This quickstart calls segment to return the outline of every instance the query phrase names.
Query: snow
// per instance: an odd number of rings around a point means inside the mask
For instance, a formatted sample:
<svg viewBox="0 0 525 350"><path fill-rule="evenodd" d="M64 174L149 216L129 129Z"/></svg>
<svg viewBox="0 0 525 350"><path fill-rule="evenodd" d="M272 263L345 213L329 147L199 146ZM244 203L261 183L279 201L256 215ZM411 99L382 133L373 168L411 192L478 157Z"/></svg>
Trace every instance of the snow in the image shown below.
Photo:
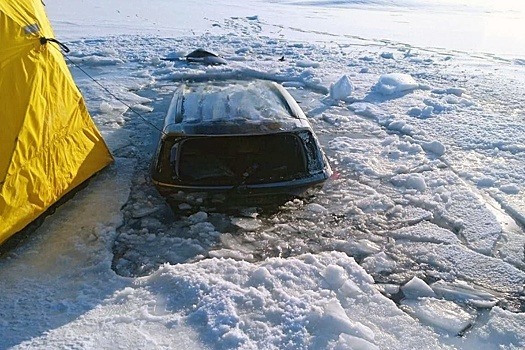
<svg viewBox="0 0 525 350"><path fill-rule="evenodd" d="M351 81L347 75L343 75L336 83L330 85L329 95L331 99L336 100L342 100L348 98L353 93L354 87Z"/></svg>
<svg viewBox="0 0 525 350"><path fill-rule="evenodd" d="M96 0L88 2L47 1L47 8L58 38L70 46L69 66L95 120L117 160L52 215L33 234L0 257L1 300L0 305L0 348L27 349L53 348L252 349L515 349L525 347L524 283L525 157L523 34L521 28L525 10L518 1L398 1L273 1L272 5L256 0L235 4L223 0L181 3L161 0L150 3L117 0L111 3ZM269 211L249 207L233 213L205 206L189 211L200 202L194 197L172 210L150 183L149 166L173 92L183 81L232 80L264 79L282 83L305 111L334 168L334 175L313 198L293 200ZM189 64L181 58L198 47L211 50L228 61L223 67ZM112 92L112 97L76 68L81 67Z"/></svg>
<svg viewBox="0 0 525 350"><path fill-rule="evenodd" d="M426 297L434 297L435 295L434 291L427 285L424 281L417 277L413 277L411 280L401 287L401 291L404 293L405 298L410 299Z"/></svg>
<svg viewBox="0 0 525 350"><path fill-rule="evenodd" d="M469 313L459 306L451 302L444 300L438 300L431 298L423 298L416 300L406 300L402 302L403 307L411 314L423 323L443 330L451 334L460 334L469 328L475 320L475 315Z"/></svg>
<svg viewBox="0 0 525 350"><path fill-rule="evenodd" d="M182 108L184 111L184 117L183 122L192 124L201 121L205 122L210 121L228 121L233 123L237 120L245 121L245 119L251 123L261 122L266 120L274 122L282 121L286 123L286 118L290 118L285 106L281 101L277 93L273 91L271 86L262 82L253 81L248 83L244 82L238 82L229 86L189 86L184 89L184 100ZM176 98L172 102L177 103ZM175 107L173 113L177 112Z"/></svg>
<svg viewBox="0 0 525 350"><path fill-rule="evenodd" d="M383 95L392 95L398 93L410 91L418 88L419 84L409 75L402 73L390 73L381 75L375 87L375 91Z"/></svg>

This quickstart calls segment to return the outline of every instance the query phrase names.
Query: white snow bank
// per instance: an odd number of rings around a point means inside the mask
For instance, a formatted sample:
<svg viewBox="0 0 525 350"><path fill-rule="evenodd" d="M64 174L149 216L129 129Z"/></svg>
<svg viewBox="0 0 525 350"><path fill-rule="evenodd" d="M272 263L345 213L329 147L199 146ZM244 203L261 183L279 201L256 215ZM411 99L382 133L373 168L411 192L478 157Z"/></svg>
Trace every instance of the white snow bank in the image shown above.
<svg viewBox="0 0 525 350"><path fill-rule="evenodd" d="M0 279L2 283L2 297L0 301L0 348L9 348L18 344L23 348L56 348L77 342L78 334L71 334L65 339L58 339L58 343L49 343L39 338L42 334L75 322L78 317L92 309L106 296L127 285L129 281L118 276L111 270L112 259L111 250L117 227L122 223L122 214L120 209L128 199L131 179L135 165L133 161L125 159L117 159L115 164L90 180L89 186L79 192L65 204L59 207L53 215L38 230L38 234L30 237L21 248L10 253L11 257L0 260ZM81 333L91 333L92 325L86 325ZM104 314L97 321L103 324ZM85 344L89 346L92 342L88 339Z"/></svg>
<svg viewBox="0 0 525 350"><path fill-rule="evenodd" d="M70 322L24 342L21 347L61 347L73 343L80 347L100 346L107 348L122 346L131 347L169 347L176 343L189 349L206 348L229 349L276 349L289 348L344 349L350 347L370 349L397 348L420 348L423 343L428 348L448 348L435 333L406 314L373 287L373 280L355 261L344 254L332 252L287 259L270 259L259 264L223 259L209 259L193 264L165 265L150 276L138 279L129 285L117 290L94 308Z"/></svg>

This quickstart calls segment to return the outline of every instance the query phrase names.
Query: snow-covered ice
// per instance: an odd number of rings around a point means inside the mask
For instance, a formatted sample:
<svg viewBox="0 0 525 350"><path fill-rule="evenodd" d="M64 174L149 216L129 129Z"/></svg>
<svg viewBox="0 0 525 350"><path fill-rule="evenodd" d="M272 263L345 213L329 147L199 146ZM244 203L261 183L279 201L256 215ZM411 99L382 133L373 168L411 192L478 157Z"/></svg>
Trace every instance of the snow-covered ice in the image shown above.
<svg viewBox="0 0 525 350"><path fill-rule="evenodd" d="M348 98L353 93L354 87L351 81L347 75L343 75L338 81L330 85L329 95L331 99L336 100L342 100Z"/></svg>
<svg viewBox="0 0 525 350"><path fill-rule="evenodd" d="M374 88L379 93L383 95L390 95L403 92L415 90L419 87L418 83L409 75L402 73L389 73L381 76L378 81Z"/></svg>
<svg viewBox="0 0 525 350"><path fill-rule="evenodd" d="M226 349L525 349L525 204L524 45L521 28L525 10L519 1L398 1L272 1L249 0L237 5L222 0L180 3L160 0L150 3L117 0L111 3L96 0L88 2L45 2L57 36L72 49L67 60L89 108L117 160L52 215L18 246L0 255L1 300L0 305L0 349L83 348ZM283 83L305 111L329 157L335 176L311 199L296 199L271 210L250 207L233 213L200 205L198 198L184 197L186 202L172 210L149 181L149 165L173 91L183 80L208 81L264 79ZM219 53L229 64L218 66L191 65L181 58L198 47ZM84 69L115 95L108 95L76 67Z"/></svg>

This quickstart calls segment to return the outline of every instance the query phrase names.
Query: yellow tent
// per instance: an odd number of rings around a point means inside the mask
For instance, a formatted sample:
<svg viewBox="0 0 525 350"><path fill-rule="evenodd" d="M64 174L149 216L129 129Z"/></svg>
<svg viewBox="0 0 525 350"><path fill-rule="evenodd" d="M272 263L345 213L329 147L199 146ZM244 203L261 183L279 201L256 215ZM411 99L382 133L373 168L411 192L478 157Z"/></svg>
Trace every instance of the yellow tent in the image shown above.
<svg viewBox="0 0 525 350"><path fill-rule="evenodd" d="M58 45L45 39L53 39L54 35L41 0L0 0L0 244L34 220L59 199L112 161L112 157L105 143L89 115L82 97L72 78Z"/></svg>

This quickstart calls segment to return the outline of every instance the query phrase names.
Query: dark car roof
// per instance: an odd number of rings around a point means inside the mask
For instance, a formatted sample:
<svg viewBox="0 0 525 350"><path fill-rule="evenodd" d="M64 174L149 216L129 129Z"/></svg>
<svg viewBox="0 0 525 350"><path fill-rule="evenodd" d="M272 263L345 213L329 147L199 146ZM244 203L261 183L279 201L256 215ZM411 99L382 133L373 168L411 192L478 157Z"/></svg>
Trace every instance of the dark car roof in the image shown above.
<svg viewBox="0 0 525 350"><path fill-rule="evenodd" d="M238 134L263 134L290 131L301 129L310 129L310 125L297 103L284 87L274 82L257 80L249 81L227 81L185 84L179 87L175 92L166 116L163 130L165 135L215 135Z"/></svg>

